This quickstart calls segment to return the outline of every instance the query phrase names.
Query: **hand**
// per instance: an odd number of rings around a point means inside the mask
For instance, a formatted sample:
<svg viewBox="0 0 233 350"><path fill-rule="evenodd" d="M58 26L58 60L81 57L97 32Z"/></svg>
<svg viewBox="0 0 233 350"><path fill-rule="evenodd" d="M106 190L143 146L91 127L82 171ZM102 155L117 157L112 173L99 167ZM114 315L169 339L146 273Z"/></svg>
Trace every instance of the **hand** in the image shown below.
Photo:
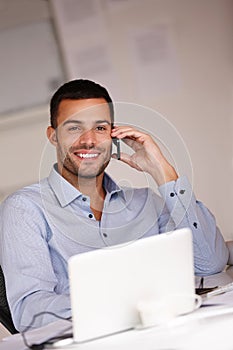
<svg viewBox="0 0 233 350"><path fill-rule="evenodd" d="M151 136L147 134L137 130L130 126L115 126L112 132L111 136L121 139L130 147L136 152L131 155L121 152L121 161L140 171L144 171L150 174L154 179L158 185L161 185L172 180L176 180L178 176L175 170L172 166L163 155L160 149L156 143ZM113 158L116 158L116 155L113 155Z"/></svg>

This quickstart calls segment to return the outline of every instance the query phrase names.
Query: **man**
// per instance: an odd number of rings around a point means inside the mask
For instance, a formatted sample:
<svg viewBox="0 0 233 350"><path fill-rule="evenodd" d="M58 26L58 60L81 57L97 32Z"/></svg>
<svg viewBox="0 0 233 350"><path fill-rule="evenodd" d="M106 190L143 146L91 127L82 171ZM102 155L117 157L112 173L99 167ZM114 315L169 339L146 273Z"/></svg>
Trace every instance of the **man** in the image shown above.
<svg viewBox="0 0 233 350"><path fill-rule="evenodd" d="M50 101L51 125L47 130L48 139L56 147L57 161L48 178L44 179L39 183L24 188L9 196L1 206L1 263L5 276L8 299L16 329L23 330L31 321L33 316L44 311L44 315L35 319L32 326L37 327L56 320L48 311L69 319L71 315L67 261L72 255L144 237L187 226L192 229L196 274L203 275L217 273L223 269L228 259L228 251L213 217L205 206L196 200L186 177L179 177L173 167L165 158L152 137L130 126L114 126L114 114L112 101L106 89L95 83L87 80L74 80L65 84L58 89ZM135 151L131 156L121 152L121 160L137 170L149 173L157 183L161 197L148 188L136 189L120 187L104 172L111 158L113 138L123 140Z"/></svg>

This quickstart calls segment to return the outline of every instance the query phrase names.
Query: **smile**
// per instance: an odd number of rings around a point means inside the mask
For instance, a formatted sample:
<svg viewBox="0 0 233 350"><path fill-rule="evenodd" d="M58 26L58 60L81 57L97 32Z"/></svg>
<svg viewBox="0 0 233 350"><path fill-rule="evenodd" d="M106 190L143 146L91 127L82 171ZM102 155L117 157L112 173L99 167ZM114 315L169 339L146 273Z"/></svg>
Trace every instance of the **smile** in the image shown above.
<svg viewBox="0 0 233 350"><path fill-rule="evenodd" d="M99 154L95 153L97 154L93 153L79 153L75 155L81 158L86 159L96 158L98 155Z"/></svg>

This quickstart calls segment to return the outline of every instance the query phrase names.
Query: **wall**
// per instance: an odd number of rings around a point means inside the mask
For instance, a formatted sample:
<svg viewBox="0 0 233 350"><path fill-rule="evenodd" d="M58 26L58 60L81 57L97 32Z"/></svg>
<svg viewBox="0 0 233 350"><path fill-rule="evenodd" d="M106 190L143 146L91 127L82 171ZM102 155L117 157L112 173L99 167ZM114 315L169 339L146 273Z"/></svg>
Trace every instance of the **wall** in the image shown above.
<svg viewBox="0 0 233 350"><path fill-rule="evenodd" d="M0 0L0 42L1 46L0 67L1 80L0 85L0 155L1 163L0 186L0 201L15 189L37 180L39 176L39 167L42 151L46 140L45 131L48 121L48 104L50 96L55 87L50 81L61 80L63 72L60 64L55 40L53 36L48 3L44 1L19 0Z"/></svg>
<svg viewBox="0 0 233 350"><path fill-rule="evenodd" d="M109 87L114 98L121 101L131 102L154 109L163 115L178 130L190 154L192 171L188 174L193 182L196 196L204 202L214 214L226 239L233 239L233 226L232 221L233 199L232 179L233 171L233 107L232 46L233 2L229 0L166 0L126 1L117 6L115 1L98 1L101 14L101 20L108 32L107 38L98 37L99 42L107 45L108 55L111 59L111 75L102 77L103 84L114 76L114 83ZM0 147L2 166L0 191L3 197L8 193L24 184L38 180L41 168L43 174L48 173L50 161L54 159L54 153L46 143L45 130L48 119L47 105L22 113L2 116L0 126ZM151 28L160 29L158 38L164 41L159 45L168 51L161 51L164 64L160 68L164 75L160 76L155 65L146 64L153 54L159 60L152 48L150 55L138 56L137 45L146 45L146 43L138 41ZM87 33L79 26L79 32L75 32L76 45L87 49L90 42L96 43L94 33ZM78 76L80 66L77 61L77 70L66 67L68 77ZM72 57L68 55L69 45L63 47L63 58L67 63ZM114 163L111 169L117 177L123 172ZM185 172L181 157L178 161L181 172ZM48 147L49 156L45 157L43 153L44 147ZM152 68L157 79L151 79L150 74ZM146 63L139 68L140 61ZM88 75L83 67L82 74ZM101 81L101 74L95 76ZM151 129L150 122L145 128ZM157 134L153 127L152 133ZM65 34L60 32L60 37ZM70 38L72 45L74 41Z"/></svg>

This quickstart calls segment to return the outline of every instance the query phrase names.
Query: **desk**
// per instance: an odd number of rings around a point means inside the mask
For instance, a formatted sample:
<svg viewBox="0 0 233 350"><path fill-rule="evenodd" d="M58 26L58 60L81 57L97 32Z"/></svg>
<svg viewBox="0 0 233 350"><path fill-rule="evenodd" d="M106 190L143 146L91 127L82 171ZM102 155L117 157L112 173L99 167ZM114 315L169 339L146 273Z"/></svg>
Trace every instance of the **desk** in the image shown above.
<svg viewBox="0 0 233 350"><path fill-rule="evenodd" d="M181 316L171 320L168 324L142 330L134 330L106 337L81 344L73 344L65 346L55 347L47 347L46 349L75 350L127 350L131 349L136 350L195 350L199 349L224 350L233 350L233 338L232 334L233 324L233 292L229 292L222 295L211 298L211 303L216 305L204 306L189 315ZM29 332L27 336L28 341L32 340L32 344L37 339L49 337L54 330L64 329L68 326L68 321L58 321L53 324L51 324L46 327ZM233 267L230 267L224 272L214 275L205 277L204 282L206 287L216 285L223 285L233 281ZM8 338L0 342L0 350L22 350L26 349L22 340L21 335L17 334ZM200 277L196 277L196 285L199 284Z"/></svg>

